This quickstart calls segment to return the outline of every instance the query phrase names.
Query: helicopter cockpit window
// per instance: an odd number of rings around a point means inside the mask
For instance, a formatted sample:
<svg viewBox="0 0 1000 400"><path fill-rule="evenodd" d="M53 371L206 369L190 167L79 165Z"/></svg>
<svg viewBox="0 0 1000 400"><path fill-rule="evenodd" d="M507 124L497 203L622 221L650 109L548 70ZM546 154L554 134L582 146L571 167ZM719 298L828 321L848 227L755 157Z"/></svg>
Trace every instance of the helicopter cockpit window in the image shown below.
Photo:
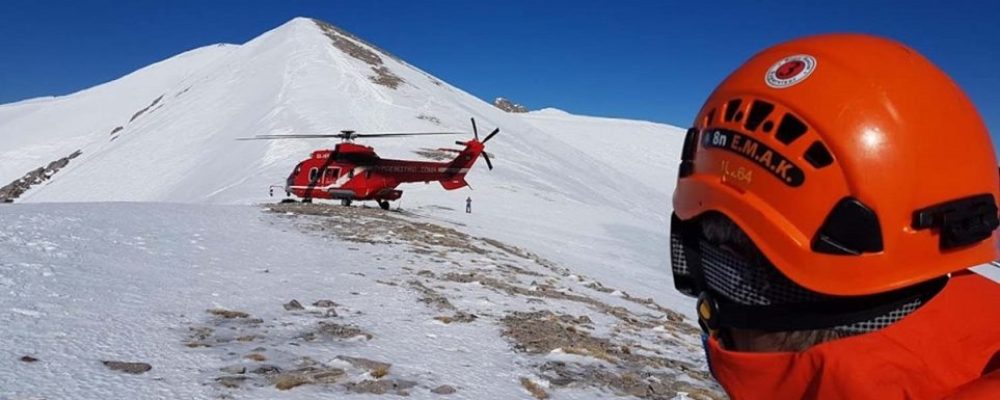
<svg viewBox="0 0 1000 400"><path fill-rule="evenodd" d="M309 181L315 181L317 180L319 176L319 169L314 167L309 170Z"/></svg>

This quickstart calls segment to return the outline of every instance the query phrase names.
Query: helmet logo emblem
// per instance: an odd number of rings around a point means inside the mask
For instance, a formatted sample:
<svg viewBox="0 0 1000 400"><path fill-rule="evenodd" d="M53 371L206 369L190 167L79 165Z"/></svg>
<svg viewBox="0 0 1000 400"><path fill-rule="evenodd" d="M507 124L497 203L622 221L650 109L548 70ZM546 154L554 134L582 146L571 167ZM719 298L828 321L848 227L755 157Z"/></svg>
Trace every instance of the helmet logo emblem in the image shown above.
<svg viewBox="0 0 1000 400"><path fill-rule="evenodd" d="M787 57L777 62L770 67L765 76L765 81L768 86L778 89L790 87L804 80L816 69L817 63L816 59L809 55L800 54Z"/></svg>

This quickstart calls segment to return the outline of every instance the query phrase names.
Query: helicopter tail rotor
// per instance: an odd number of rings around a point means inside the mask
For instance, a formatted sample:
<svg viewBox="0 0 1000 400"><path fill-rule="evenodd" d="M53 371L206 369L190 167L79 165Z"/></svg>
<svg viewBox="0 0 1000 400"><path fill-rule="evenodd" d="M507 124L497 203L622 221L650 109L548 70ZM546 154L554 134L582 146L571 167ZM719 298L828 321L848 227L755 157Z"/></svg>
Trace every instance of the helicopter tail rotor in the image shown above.
<svg viewBox="0 0 1000 400"><path fill-rule="evenodd" d="M486 162L489 170L493 170L493 166L489 157L487 153L486 154L485 152L481 154Z"/></svg>
<svg viewBox="0 0 1000 400"><path fill-rule="evenodd" d="M474 135L474 139L473 141L477 142L481 145L486 143L499 133L500 129L499 127L496 128L480 142L479 138L478 131L476 122L474 118L470 118L473 130ZM484 151L481 154L483 158L487 163L488 169L492 170L493 166L489 154ZM456 141L456 144L465 146L469 144L468 142Z"/></svg>

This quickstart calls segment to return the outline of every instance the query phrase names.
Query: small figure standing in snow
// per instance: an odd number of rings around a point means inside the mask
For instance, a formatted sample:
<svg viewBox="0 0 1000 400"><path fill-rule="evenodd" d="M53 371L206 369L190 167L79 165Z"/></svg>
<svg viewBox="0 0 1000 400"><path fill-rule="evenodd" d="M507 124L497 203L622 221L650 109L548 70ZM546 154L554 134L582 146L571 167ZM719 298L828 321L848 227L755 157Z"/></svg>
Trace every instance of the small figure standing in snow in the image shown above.
<svg viewBox="0 0 1000 400"><path fill-rule="evenodd" d="M471 197L467 197L466 202L466 213L471 213L471 204L472 202Z"/></svg>

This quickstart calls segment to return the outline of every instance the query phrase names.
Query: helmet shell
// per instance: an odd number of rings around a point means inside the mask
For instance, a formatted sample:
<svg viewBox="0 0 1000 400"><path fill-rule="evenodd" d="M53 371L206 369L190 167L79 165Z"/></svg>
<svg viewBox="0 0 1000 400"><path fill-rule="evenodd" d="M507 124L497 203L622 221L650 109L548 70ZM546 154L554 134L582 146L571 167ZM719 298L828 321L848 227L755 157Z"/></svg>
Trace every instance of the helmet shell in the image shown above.
<svg viewBox="0 0 1000 400"><path fill-rule="evenodd" d="M675 214L685 222L709 211L721 212L738 224L778 269L796 283L814 291L835 295L861 295L889 291L999 258L996 233L971 245L942 249L939 229L919 229L914 226L915 211L973 195L998 195L998 165L988 132L973 104L950 78L917 52L897 42L873 36L854 34L827 34L790 41L759 52L725 79L710 96L694 121L691 171L681 174L673 198ZM839 202L853 198L875 213L881 248L857 254L834 254L815 250L816 237Z"/></svg>

